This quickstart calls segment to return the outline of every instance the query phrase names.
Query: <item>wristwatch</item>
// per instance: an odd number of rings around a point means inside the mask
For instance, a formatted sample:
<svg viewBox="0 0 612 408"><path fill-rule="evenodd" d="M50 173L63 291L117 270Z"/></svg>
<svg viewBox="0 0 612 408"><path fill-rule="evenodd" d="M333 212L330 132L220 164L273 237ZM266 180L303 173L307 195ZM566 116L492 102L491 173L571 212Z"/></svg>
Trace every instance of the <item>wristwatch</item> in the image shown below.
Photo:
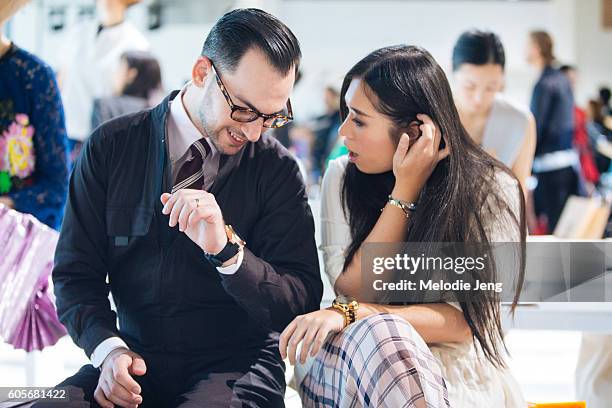
<svg viewBox="0 0 612 408"><path fill-rule="evenodd" d="M332 303L332 307L340 312L344 315L344 327L346 327L350 324L355 322L356 318L356 313L359 307L358 301L354 298L350 296L338 295Z"/></svg>
<svg viewBox="0 0 612 408"><path fill-rule="evenodd" d="M219 253L215 254L204 253L206 258L216 267L220 267L227 261L236 255L241 250L239 249L247 244L236 234L231 225L225 225L225 230L227 237L227 242L225 246Z"/></svg>

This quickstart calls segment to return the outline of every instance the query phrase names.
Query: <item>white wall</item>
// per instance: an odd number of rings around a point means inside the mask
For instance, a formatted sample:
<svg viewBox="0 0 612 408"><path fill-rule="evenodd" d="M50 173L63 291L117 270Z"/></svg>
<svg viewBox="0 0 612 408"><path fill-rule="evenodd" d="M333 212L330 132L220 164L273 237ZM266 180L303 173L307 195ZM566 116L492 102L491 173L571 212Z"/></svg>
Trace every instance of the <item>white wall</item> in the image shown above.
<svg viewBox="0 0 612 408"><path fill-rule="evenodd" d="M580 72L579 86L576 94L578 102L583 104L590 98L594 97L598 88L603 85L612 86L612 29L604 30L602 22L602 0L578 0L576 7L576 19L575 23L576 41L576 62Z"/></svg>
<svg viewBox="0 0 612 408"><path fill-rule="evenodd" d="M305 88L310 90L320 88L327 78L341 76L356 62L370 51L383 46L401 43L420 45L428 49L446 71L450 71L452 47L459 34L469 28L491 29L499 34L505 46L507 58L507 93L514 99L528 104L535 73L528 68L524 60L527 35L530 30L540 28L550 31L557 41L559 57L565 60L574 60L575 48L574 0L553 0L545 2L453 1L303 1L282 2L281 16L301 41L304 56ZM316 105L316 101L307 100L299 109L309 110Z"/></svg>
<svg viewBox="0 0 612 408"><path fill-rule="evenodd" d="M577 92L579 101L584 101L603 82L611 83L612 61L612 32L602 30L600 0L555 0L528 2L440 0L436 1L294 0L239 0L239 6L258 6L276 14L295 32L302 45L304 80L296 89L293 100L297 119L308 117L322 110L321 97L323 87L330 82L337 83L351 66L373 49L392 44L405 43L421 45L428 49L448 73L450 66L451 51L455 40L462 31L473 27L493 30L500 35L505 45L507 57L507 94L517 102L527 103L536 74L524 62L525 47L528 31L538 28L549 30L555 39L557 55L561 61L578 64L582 72L582 79ZM191 68L210 26L206 23L196 24L166 25L155 31L145 30L146 9L139 5L132 8L129 17L144 31L161 63L166 89L179 87L190 76ZM55 53L61 41L61 35L49 32L46 27L45 15L39 3L33 3L18 14L12 24L13 38L22 46L33 51L55 66L61 57Z"/></svg>

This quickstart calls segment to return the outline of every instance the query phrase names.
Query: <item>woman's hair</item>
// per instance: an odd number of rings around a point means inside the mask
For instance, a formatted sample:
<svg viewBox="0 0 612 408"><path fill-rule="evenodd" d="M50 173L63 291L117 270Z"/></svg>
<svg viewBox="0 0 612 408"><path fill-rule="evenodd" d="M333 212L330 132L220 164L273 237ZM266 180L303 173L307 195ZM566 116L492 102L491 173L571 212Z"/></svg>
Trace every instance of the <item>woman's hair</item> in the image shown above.
<svg viewBox="0 0 612 408"><path fill-rule="evenodd" d="M462 64L469 64L478 65L493 64L500 65L503 70L505 67L505 54L503 46L500 39L495 33L486 31L474 30L470 30L461 34L456 43L453 49L452 61L453 71L458 70Z"/></svg>
<svg viewBox="0 0 612 408"><path fill-rule="evenodd" d="M388 136L397 144L402 130L421 113L429 115L441 131L451 154L438 164L426 183L417 202L417 210L411 218L406 235L406 242L436 242L475 243L489 251L491 247L486 231L487 221L497 216L512 220L513 225L508 226L520 236L521 255L518 288L522 287L524 268L525 219L523 194L517 179L505 166L487 154L473 142L462 125L444 72L428 52L420 47L400 45L376 50L357 63L345 76L341 91L341 113L344 121L348 114L345 95L353 78L361 78L366 93L377 110L389 118L395 125ZM352 163L348 163L342 186L341 198L351 231L351 242L347 248L344 268L346 269L377 221L395 184L395 179L392 171L381 174L365 174ZM463 291L461 303L464 316L486 358L499 366L504 365L500 344L505 348L500 318L500 306L498 297L467 299ZM516 183L516 194L520 201L520 214L515 214L506 202L495 180L499 172L508 173ZM495 279L494 275L482 276L481 281ZM487 273L494 273L496 267L492 266ZM518 290L513 303L518 300Z"/></svg>
<svg viewBox="0 0 612 408"><path fill-rule="evenodd" d="M128 69L135 69L137 73L133 81L125 86L121 94L142 98L149 100L156 92L160 91L162 85L161 72L160 66L156 58L147 52L141 51L128 51L123 54L121 58L127 62Z"/></svg>
<svg viewBox="0 0 612 408"><path fill-rule="evenodd" d="M556 59L554 55L554 46L552 38L547 32L543 31L533 31L529 33L532 40L537 46L540 51L540 54L545 61L546 65L550 65Z"/></svg>

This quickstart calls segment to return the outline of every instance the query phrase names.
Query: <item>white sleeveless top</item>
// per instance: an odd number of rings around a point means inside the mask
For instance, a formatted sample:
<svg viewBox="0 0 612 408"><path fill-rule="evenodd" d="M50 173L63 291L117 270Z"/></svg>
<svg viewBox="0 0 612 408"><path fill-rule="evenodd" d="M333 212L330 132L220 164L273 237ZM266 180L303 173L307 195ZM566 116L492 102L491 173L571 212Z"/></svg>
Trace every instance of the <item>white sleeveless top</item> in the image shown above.
<svg viewBox="0 0 612 408"><path fill-rule="evenodd" d="M493 155L508 167L511 168L518 156L521 147L524 141L530 113L527 109L514 104L509 101L501 94L497 94L494 101L492 109L484 130L482 148Z"/></svg>

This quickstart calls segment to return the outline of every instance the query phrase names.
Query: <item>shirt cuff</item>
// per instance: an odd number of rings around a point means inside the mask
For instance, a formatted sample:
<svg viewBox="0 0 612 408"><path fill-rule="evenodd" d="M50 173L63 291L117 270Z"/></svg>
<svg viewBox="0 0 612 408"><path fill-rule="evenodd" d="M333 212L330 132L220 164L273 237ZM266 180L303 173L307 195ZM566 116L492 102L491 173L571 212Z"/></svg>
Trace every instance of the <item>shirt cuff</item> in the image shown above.
<svg viewBox="0 0 612 408"><path fill-rule="evenodd" d="M238 257L236 263L232 265L230 265L226 267L217 267L218 272L225 275L231 275L235 274L240 267L242 263L244 255L244 251L245 250L241 249L238 254Z"/></svg>
<svg viewBox="0 0 612 408"><path fill-rule="evenodd" d="M114 350L118 348L122 348L129 349L127 345L121 338L117 337L111 337L106 339L97 346L92 353L90 359L93 367L98 368L101 366L107 356Z"/></svg>

